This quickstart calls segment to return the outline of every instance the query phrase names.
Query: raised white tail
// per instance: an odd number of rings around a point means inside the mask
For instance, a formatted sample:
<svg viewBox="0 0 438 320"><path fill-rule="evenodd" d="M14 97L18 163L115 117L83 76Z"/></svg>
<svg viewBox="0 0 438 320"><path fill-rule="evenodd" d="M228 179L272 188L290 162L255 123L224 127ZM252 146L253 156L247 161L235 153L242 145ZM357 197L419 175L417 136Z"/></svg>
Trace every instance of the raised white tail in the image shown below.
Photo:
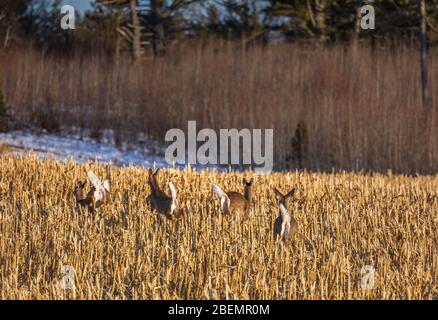
<svg viewBox="0 0 438 320"><path fill-rule="evenodd" d="M168 184L171 194L172 200L171 211L172 213L176 211L178 206L177 196L177 192L175 187L171 181L169 181Z"/></svg>
<svg viewBox="0 0 438 320"><path fill-rule="evenodd" d="M110 190L110 184L108 180L106 180L102 183L100 179L90 170L86 173L90 181L94 187L95 189L95 194L94 194L96 201L101 201L106 195Z"/></svg>
<svg viewBox="0 0 438 320"><path fill-rule="evenodd" d="M215 184L212 184L212 191L218 195L220 197L221 201L221 207L222 211L225 211L229 209L230 205L230 200L228 196L220 187Z"/></svg>
<svg viewBox="0 0 438 320"><path fill-rule="evenodd" d="M110 192L110 184L109 180L105 180L103 183L103 186L107 192Z"/></svg>
<svg viewBox="0 0 438 320"><path fill-rule="evenodd" d="M87 173L87 175L90 181L95 188L100 188L102 185L102 183L100 179L95 175L93 171L89 170Z"/></svg>

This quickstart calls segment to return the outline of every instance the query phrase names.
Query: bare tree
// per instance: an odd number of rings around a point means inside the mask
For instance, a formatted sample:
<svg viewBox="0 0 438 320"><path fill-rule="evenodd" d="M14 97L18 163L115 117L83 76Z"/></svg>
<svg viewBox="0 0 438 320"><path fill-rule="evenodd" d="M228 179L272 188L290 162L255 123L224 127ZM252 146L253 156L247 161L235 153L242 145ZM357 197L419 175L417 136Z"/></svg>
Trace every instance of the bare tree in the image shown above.
<svg viewBox="0 0 438 320"><path fill-rule="evenodd" d="M132 24L129 26L133 28L132 45L132 51L134 60L137 61L140 59L141 55L141 28L140 21L137 10L137 0L129 0L129 5L131 14L131 18Z"/></svg>
<svg viewBox="0 0 438 320"><path fill-rule="evenodd" d="M143 52L143 45L152 43L152 47L154 56L160 56L165 54L168 43L169 33L168 26L174 21L177 14L181 9L185 8L194 3L202 1L190 0L175 0L171 1L161 0L98 0L99 3L122 10L129 10L129 22L118 28L119 35L131 44L132 54L135 61L139 60Z"/></svg>
<svg viewBox="0 0 438 320"><path fill-rule="evenodd" d="M145 15L148 26L152 33L152 41L153 51L155 56L163 56L166 52L168 41L168 33L166 27L179 11L196 2L200 2L202 1L190 0L173 0L168 5L168 1L162 0L150 0L149 8L146 7Z"/></svg>
<svg viewBox="0 0 438 320"><path fill-rule="evenodd" d="M355 21L352 38L352 51L354 56L356 56L357 49L358 45L360 32L361 28L360 23L361 25L361 19L362 15L361 14L362 0L356 0L356 4Z"/></svg>
<svg viewBox="0 0 438 320"><path fill-rule="evenodd" d="M124 39L130 43L131 47L132 56L134 61L138 61L142 55L141 44L141 30L140 19L137 11L138 1L136 0L98 0L98 3L114 8L118 10L124 10L129 8L130 12L130 22L124 26L118 25L117 31ZM116 56L120 55L117 51ZM120 23L121 18L117 21Z"/></svg>
<svg viewBox="0 0 438 320"><path fill-rule="evenodd" d="M166 50L166 46L167 44L164 26L166 20L170 15L170 10L164 8L162 0L151 0L151 16L150 23L153 34L153 42L152 40L154 56L164 55Z"/></svg>
<svg viewBox="0 0 438 320"><path fill-rule="evenodd" d="M326 29L326 8L329 0L307 0L306 3L307 12L309 17L310 22L313 28L317 31L319 39L323 42L327 40Z"/></svg>
<svg viewBox="0 0 438 320"><path fill-rule="evenodd" d="M428 99L428 81L427 58L427 25L426 8L426 4L425 0L420 0L421 29L420 31L421 65L421 74L422 96L422 103L423 107L427 107Z"/></svg>
<svg viewBox="0 0 438 320"><path fill-rule="evenodd" d="M0 37L3 37L3 41L2 47L6 48L12 40L19 40L19 36L17 36L18 31L20 23L26 14L26 10L29 4L28 1L22 0L6 0L0 2Z"/></svg>

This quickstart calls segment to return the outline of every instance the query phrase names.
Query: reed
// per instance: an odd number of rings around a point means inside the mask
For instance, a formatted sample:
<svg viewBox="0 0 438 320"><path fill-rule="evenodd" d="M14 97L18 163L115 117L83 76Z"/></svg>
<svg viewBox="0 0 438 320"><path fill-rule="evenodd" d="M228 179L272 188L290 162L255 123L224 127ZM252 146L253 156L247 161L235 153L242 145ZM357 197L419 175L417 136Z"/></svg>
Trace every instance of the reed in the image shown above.
<svg viewBox="0 0 438 320"><path fill-rule="evenodd" d="M164 133L171 128L187 129L187 120L196 120L198 128L274 128L274 161L276 168L300 168L329 171L333 168L351 171L364 169L385 172L390 169L398 173L432 173L438 171L438 131L436 110L438 91L432 89L438 87L438 56L432 47L429 57L429 76L431 111L422 110L419 65L419 55L416 47L402 46L388 48L363 46L354 54L341 44L325 47L297 44L287 44L241 49L230 43L213 42L208 45L186 44L176 48L169 56L132 65L127 58L117 65L107 55L64 53L62 57L45 55L34 50L0 51L0 86L16 126L34 124L55 131L64 126L72 126L96 129L97 138L101 129L111 128L116 131L117 141L134 140L140 132L160 141L164 141Z"/></svg>

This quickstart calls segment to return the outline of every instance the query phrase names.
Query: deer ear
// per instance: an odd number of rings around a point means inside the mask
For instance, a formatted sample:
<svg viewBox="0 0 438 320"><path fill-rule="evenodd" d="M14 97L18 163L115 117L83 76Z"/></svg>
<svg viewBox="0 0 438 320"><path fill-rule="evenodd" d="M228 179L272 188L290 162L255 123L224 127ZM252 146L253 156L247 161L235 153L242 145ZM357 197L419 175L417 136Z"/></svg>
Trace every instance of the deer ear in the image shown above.
<svg viewBox="0 0 438 320"><path fill-rule="evenodd" d="M278 200L280 200L284 198L284 195L276 188L273 189L276 196Z"/></svg>
<svg viewBox="0 0 438 320"><path fill-rule="evenodd" d="M81 182L81 187L84 188L86 186L87 182L86 181L82 181L84 182Z"/></svg>

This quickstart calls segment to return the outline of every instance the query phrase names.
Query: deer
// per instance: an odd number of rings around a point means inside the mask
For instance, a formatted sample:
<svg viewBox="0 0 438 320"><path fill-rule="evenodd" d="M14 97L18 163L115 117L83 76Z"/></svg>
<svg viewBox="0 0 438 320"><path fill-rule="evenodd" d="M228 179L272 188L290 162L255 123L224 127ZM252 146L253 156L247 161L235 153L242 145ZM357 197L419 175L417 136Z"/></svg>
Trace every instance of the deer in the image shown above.
<svg viewBox="0 0 438 320"><path fill-rule="evenodd" d="M171 195L169 196L163 191L159 184L158 180L157 175L160 169L149 169L149 176L148 183L151 189L151 193L148 197L148 201L152 209L155 210L164 215L170 220L182 218L185 214L184 209L180 208L178 203L177 196L177 192L175 187L172 181L168 181L168 186Z"/></svg>
<svg viewBox="0 0 438 320"><path fill-rule="evenodd" d="M75 197L77 206L79 208L87 208L93 211L101 207L109 202L109 197L111 188L110 183L110 169L107 165L107 180L102 181L95 175L93 171L89 170L87 174L92 186L90 190L84 198L84 192L87 181L77 181L75 185L73 193Z"/></svg>
<svg viewBox="0 0 438 320"><path fill-rule="evenodd" d="M235 214L237 211L247 217L251 207L253 192L252 188L253 180L243 179L244 187L244 194L239 193L234 191L226 192L223 190L216 184L212 184L212 191L220 197L221 209L222 213L228 215Z"/></svg>
<svg viewBox="0 0 438 320"><path fill-rule="evenodd" d="M295 188L293 189L285 195L276 188L274 188L274 192L277 198L279 206L279 215L276 219L274 223L274 237L279 240L286 244L297 236L298 230L298 224L286 207L286 203L288 199L292 198L295 192Z"/></svg>

